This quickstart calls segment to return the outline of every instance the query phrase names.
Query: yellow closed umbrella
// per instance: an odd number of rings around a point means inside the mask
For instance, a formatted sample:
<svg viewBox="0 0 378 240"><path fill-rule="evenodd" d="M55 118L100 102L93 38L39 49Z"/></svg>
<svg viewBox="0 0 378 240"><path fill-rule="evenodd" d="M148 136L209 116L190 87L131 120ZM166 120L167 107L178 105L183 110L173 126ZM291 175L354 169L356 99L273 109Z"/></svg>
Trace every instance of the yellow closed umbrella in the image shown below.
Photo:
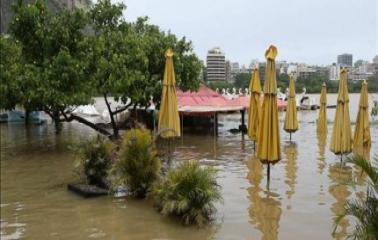
<svg viewBox="0 0 378 240"><path fill-rule="evenodd" d="M333 131L331 141L330 150L337 155L341 155L341 162L342 160L342 155L352 152L352 146L353 142L352 138L351 127L349 112L349 100L347 82L347 75L348 73L346 69L342 69L340 73L339 91L337 100L336 111L333 127Z"/></svg>
<svg viewBox="0 0 378 240"><path fill-rule="evenodd" d="M296 107L295 88L295 82L294 77L291 73L290 77L288 101L286 111L284 126L284 130L290 134L290 143L291 141L291 134L296 131L298 130L297 110Z"/></svg>
<svg viewBox="0 0 378 240"><path fill-rule="evenodd" d="M259 70L258 68L255 68L253 73L249 87L249 90L251 94L250 98L250 102L248 118L248 135L250 139L254 141L254 144L257 140L259 123L259 119L261 110L260 99L261 87L260 83Z"/></svg>
<svg viewBox="0 0 378 240"><path fill-rule="evenodd" d="M164 76L163 82L163 86L159 116L158 128L160 135L164 138L178 137L181 136L180 122L178 110L178 103L176 93L175 80L175 76L173 64L173 53L171 49L168 49L165 54L166 60Z"/></svg>
<svg viewBox="0 0 378 240"><path fill-rule="evenodd" d="M362 83L361 92L359 106L354 134L354 137L353 146L356 153L357 148L364 147L370 147L371 145L371 139L369 123L368 102L368 88L366 80Z"/></svg>
<svg viewBox="0 0 378 240"><path fill-rule="evenodd" d="M320 106L318 118L317 123L317 132L321 134L323 134L327 133L327 114L326 110L327 106L327 92L326 85L327 84L323 83L321 91L320 102Z"/></svg>
<svg viewBox="0 0 378 240"><path fill-rule="evenodd" d="M280 140L278 120L277 95L276 69L275 64L275 59L277 55L277 48L274 46L270 46L268 50L266 51L265 56L267 60L264 88L264 98L262 108L261 116L261 120L259 126L258 137L257 156L262 163L268 164L267 172L268 178L268 185L270 178L270 164L273 164L279 161L281 157L280 146Z"/></svg>

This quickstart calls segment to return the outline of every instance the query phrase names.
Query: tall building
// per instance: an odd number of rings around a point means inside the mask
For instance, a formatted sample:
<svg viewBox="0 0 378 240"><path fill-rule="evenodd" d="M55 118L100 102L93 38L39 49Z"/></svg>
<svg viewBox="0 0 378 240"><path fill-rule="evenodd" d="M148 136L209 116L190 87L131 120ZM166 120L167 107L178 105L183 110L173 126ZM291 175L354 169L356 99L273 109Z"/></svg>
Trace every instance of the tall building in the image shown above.
<svg viewBox="0 0 378 240"><path fill-rule="evenodd" d="M372 62L378 64L378 55L377 55L373 58Z"/></svg>
<svg viewBox="0 0 378 240"><path fill-rule="evenodd" d="M338 64L342 67L352 67L353 65L353 56L352 54L344 53L345 54L338 55L337 58L337 64Z"/></svg>
<svg viewBox="0 0 378 240"><path fill-rule="evenodd" d="M231 68L232 70L231 64L229 60L226 60L225 65L225 69L226 81L230 83L232 83L233 82Z"/></svg>
<svg viewBox="0 0 378 240"><path fill-rule="evenodd" d="M207 80L208 82L221 81L226 81L226 72L225 55L218 46L208 51L207 56L207 70Z"/></svg>
<svg viewBox="0 0 378 240"><path fill-rule="evenodd" d="M339 80L340 78L340 72L341 68L339 64L334 63L330 66L329 71L329 79L332 80Z"/></svg>
<svg viewBox="0 0 378 240"><path fill-rule="evenodd" d="M235 80L236 75L240 73L240 67L238 62L231 62L230 64L231 70L230 68L231 77L231 81L229 82L233 83Z"/></svg>

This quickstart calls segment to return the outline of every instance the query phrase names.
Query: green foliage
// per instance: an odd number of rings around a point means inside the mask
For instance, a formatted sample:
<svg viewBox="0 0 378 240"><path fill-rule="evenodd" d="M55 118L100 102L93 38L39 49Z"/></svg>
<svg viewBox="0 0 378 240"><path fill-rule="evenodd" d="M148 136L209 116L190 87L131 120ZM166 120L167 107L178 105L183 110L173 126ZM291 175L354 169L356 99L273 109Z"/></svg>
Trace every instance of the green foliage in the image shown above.
<svg viewBox="0 0 378 240"><path fill-rule="evenodd" d="M18 79L19 78L20 66L19 62L21 57L21 49L18 44L17 44L10 39L0 35L0 50L1 54L0 63L0 109L4 109L9 110L14 109L19 102L21 97L20 92L20 85Z"/></svg>
<svg viewBox="0 0 378 240"><path fill-rule="evenodd" d="M133 104L138 104L145 107L149 104L150 96L153 96L155 103L160 104L161 84L163 78L165 62L164 52L169 48L172 48L174 52L174 62L177 84L182 90L196 90L199 86L199 76L201 69L201 64L198 58L193 52L192 44L184 38L178 39L174 34L162 32L159 27L148 23L148 17L138 18L136 22L126 22L121 15L126 6L119 4L113 4L108 0L101 0L92 8L89 14L95 30L95 35L91 41L93 47L87 55L91 58L92 67L95 71L92 77L96 83L98 93L111 95L125 103L129 97Z"/></svg>
<svg viewBox="0 0 378 240"><path fill-rule="evenodd" d="M112 156L114 145L109 140L105 140L103 137L97 136L87 141L80 145L78 150L80 155L78 166L84 174L86 178L88 183L96 185L103 186L105 178L107 177L112 163Z"/></svg>
<svg viewBox="0 0 378 240"><path fill-rule="evenodd" d="M371 112L371 116L378 116L378 101L374 101L374 106L372 108Z"/></svg>
<svg viewBox="0 0 378 240"><path fill-rule="evenodd" d="M236 88L240 88L244 89L249 87L250 82L251 78L251 74L249 73L240 73L235 76L235 80L234 85Z"/></svg>
<svg viewBox="0 0 378 240"><path fill-rule="evenodd" d="M234 85L230 83L226 82L210 82L208 85L211 89L216 90L218 87L218 89L221 94L221 91L223 88L226 89L228 88L231 89L235 86Z"/></svg>
<svg viewBox="0 0 378 240"><path fill-rule="evenodd" d="M40 66L44 61L45 47L47 24L48 20L49 22L50 15L49 15L44 0L36 0L34 4L23 4L21 0L18 0L16 4L13 6L14 16L12 21L10 25L10 32L11 36L15 39L21 44L22 48L22 53L24 61L31 64L35 64Z"/></svg>
<svg viewBox="0 0 378 240"><path fill-rule="evenodd" d="M377 239L378 233L378 198L377 200L378 192L378 155L376 155L373 164L367 160L360 156L355 156L347 160L352 163L361 169L363 173L367 175L368 179L367 195L365 199L361 199L351 200L346 203L345 208L345 212L337 217L335 221L335 232L339 223L347 216L353 217L356 219L357 223L353 232L349 236L350 238L357 239L361 239L372 240Z"/></svg>
<svg viewBox="0 0 378 240"><path fill-rule="evenodd" d="M122 140L119 159L116 161L112 171L115 179L115 186L127 186L131 194L136 197L144 197L150 189L153 183L158 179L160 172L160 160L157 156L154 143L152 139L150 131L146 129L132 129L125 134Z"/></svg>
<svg viewBox="0 0 378 240"><path fill-rule="evenodd" d="M84 12L80 10L71 11L67 10L63 10L56 14L51 14L48 12L44 1L38 0L33 4L21 4L22 0L14 6L15 15L10 27L10 37L20 45L21 51L21 56L18 61L20 65L18 73L19 78L17 80L21 97L17 99L19 104L29 110L44 110L57 122L61 121L60 115L69 113L69 110L76 106L90 103L93 91L91 84L88 79L88 70L85 52L83 50L87 48L83 30L88 21Z"/></svg>
<svg viewBox="0 0 378 240"><path fill-rule="evenodd" d="M175 169L168 172L165 180L155 186L152 194L154 198L159 211L164 215L171 215L181 217L183 224L197 224L202 225L210 221L213 215L216 211L214 204L217 201L221 200L220 188L217 184L216 179L216 171L213 167L202 168L198 162L190 161L182 164Z"/></svg>
<svg viewBox="0 0 378 240"><path fill-rule="evenodd" d="M339 81L330 80L327 74L319 72L321 73L316 73L307 77L298 77L296 81L296 91L301 93L303 88L306 88L307 93L320 93L322 84L325 81L327 85L327 93L337 93L338 91ZM277 83L279 88L281 88L281 91L285 91L289 84L289 78L287 74L278 74L277 77ZM356 81L348 80L348 91L351 93L360 93L362 81ZM368 79L369 88L369 92L378 92L378 76L374 75Z"/></svg>
<svg viewBox="0 0 378 240"><path fill-rule="evenodd" d="M202 67L200 61L193 51L192 43L184 37L179 39L174 34L162 31L158 26L149 24L147 18L140 18L135 22L126 22L123 16L124 4L112 4L110 0L100 0L86 12L80 9L60 11L54 14L48 13L45 0L37 0L32 4L24 4L19 0L14 7L14 17L10 27L10 41L1 39L1 46L7 56L13 55L0 63L4 72L1 76L2 81L1 88L8 99L1 103L1 108L12 109L17 103L27 110L42 110L49 114L55 122L78 120L71 114L71 110L77 106L91 103L93 94L102 94L106 99L109 95L126 104L129 98L134 106L138 105L144 107L149 105L150 97L154 96L154 101L159 105L165 62L164 52L169 48L173 48L177 86L185 90L196 90L199 86L199 75ZM115 137L119 134L113 117L116 113L108 107ZM89 24L95 33L91 35L84 35L86 28ZM94 124L86 124L97 130ZM123 107L119 112L127 108Z"/></svg>

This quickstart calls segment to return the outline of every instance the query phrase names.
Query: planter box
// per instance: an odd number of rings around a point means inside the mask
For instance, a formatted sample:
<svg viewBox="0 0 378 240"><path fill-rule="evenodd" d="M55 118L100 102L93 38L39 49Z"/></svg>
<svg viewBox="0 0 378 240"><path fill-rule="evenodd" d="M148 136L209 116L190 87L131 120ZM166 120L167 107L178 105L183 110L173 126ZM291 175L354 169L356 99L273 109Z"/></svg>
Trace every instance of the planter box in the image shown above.
<svg viewBox="0 0 378 240"><path fill-rule="evenodd" d="M81 183L76 183L78 184L68 184L67 189L85 198L89 198L101 196L108 195L108 190L104 188L99 187L94 185L85 184Z"/></svg>

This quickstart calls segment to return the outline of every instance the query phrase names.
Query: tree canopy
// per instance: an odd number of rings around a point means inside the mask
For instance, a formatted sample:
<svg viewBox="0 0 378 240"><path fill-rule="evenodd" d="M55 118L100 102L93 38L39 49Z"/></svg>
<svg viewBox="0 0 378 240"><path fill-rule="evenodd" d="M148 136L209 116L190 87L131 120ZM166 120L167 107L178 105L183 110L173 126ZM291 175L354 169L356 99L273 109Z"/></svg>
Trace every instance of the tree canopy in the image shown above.
<svg viewBox="0 0 378 240"><path fill-rule="evenodd" d="M172 48L175 54L174 60L177 84L182 90L196 90L199 86L199 76L201 69L201 63L193 51L192 43L185 38L179 38L170 32L163 31L157 26L149 23L147 17L138 18L135 22L127 22L123 16L126 6L122 4L112 4L110 0L100 0L85 12L81 10L63 10L55 14L48 12L44 0L38 0L33 4L24 5L21 0L14 6L14 17L10 27L10 39L1 37L1 44L2 56L12 56L1 62L2 73L1 94L6 100L1 102L1 108L11 109L18 105L23 106L27 111L42 110L49 114L56 123L67 121L77 120L99 131L95 125L72 114L72 110L77 106L91 103L93 96L97 94L103 96L107 105L113 128L113 135L118 135L118 129L113 117L131 106L147 107L152 96L155 104L159 105L165 60L164 53L167 48ZM123 108L114 110L110 106L108 97L112 97L124 104ZM99 132L106 133L104 129ZM87 28L91 29L88 34Z"/></svg>

